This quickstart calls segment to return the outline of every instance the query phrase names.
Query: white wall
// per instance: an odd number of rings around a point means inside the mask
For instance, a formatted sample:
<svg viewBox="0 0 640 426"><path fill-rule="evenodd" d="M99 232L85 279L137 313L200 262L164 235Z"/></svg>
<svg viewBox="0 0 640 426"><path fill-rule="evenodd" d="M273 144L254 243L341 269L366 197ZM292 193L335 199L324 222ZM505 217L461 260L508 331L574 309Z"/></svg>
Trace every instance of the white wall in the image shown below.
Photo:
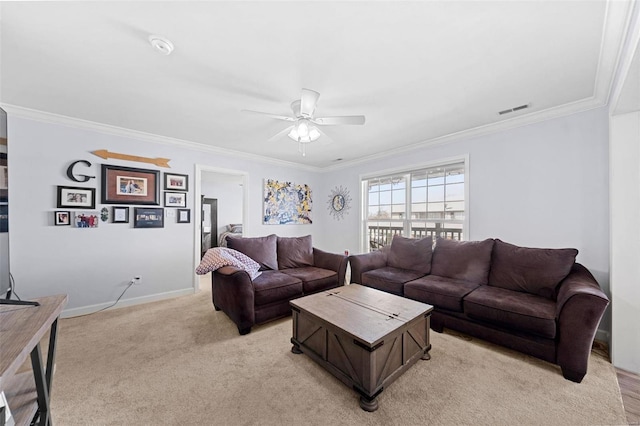
<svg viewBox="0 0 640 426"><path fill-rule="evenodd" d="M349 189L354 200L354 207L343 221L336 221L323 209L322 233L320 243L332 251L341 251L348 247L353 253L360 249L360 176L383 170L426 164L448 158L469 155L469 239L476 240L493 237L518 245L534 247L573 247L579 250L578 261L582 263L594 274L606 293L610 295L609 282L608 133L608 113L606 107L483 136L464 138L454 142L426 147L326 173L322 180L323 198L336 186L343 185ZM610 320L608 312L600 325L601 330L610 330ZM598 338L607 339L601 332Z"/></svg>
<svg viewBox="0 0 640 426"><path fill-rule="evenodd" d="M469 155L470 215L469 239L477 240L493 236L515 244L536 247L574 247L580 250L578 260L589 268L609 295L608 116L606 109L602 108L566 117L483 136L465 138L451 143L426 147L320 174L300 169L189 150L69 127L10 117L12 164L10 169L11 189L11 268L18 282L18 293L25 298L58 293L70 293L70 310L104 305L116 299L133 275L143 275L143 285L132 287L124 298L145 300L192 291L195 225L175 224L175 218L167 220L165 229L132 229L131 225L103 224L97 229L80 229L52 226L56 185L77 185L65 176L66 167L74 160L86 159L94 163L94 173L98 176L100 159L89 152L102 149L144 156L171 158L172 171L189 174L192 183L195 163L248 172L246 236L272 234L290 236L312 234L315 246L325 250L358 252L360 245L360 176L386 169L415 166L453 157ZM314 200L312 225L262 225L262 192L264 178L311 184ZM341 185L349 189L353 207L341 221L334 220L326 208L331 189ZM195 208L194 190L189 193L189 208ZM112 164L144 167L140 164L108 161ZM601 329L610 330L608 315L601 325ZM93 180L88 186L99 188L99 182Z"/></svg>
<svg viewBox="0 0 640 426"><path fill-rule="evenodd" d="M268 178L309 184L314 189L320 184L317 175L306 170L191 150L77 128L10 116L9 121L9 139L11 155L10 180L10 228L11 270L16 280L18 294L24 299L62 293L70 294L66 315L84 313L106 306L115 301L134 275L143 275L143 283L128 290L119 305L123 305L193 292L194 272L195 223L193 209L197 207L193 188L195 164L218 165L248 173L249 227L251 236L273 233L285 236L316 234L319 228L316 224L291 226L261 225L263 179ZM161 169L189 175L190 185L187 207L192 209L192 224L178 224L175 217L166 218L164 229L134 229L132 224L101 223L98 229L80 229L72 227L53 226L53 213L56 209L56 185L94 187L98 196L96 210L100 210L100 164L104 163L151 169L158 169L152 165L113 160L103 160L89 153L97 149L148 157L170 157L171 169ZM71 181L65 174L69 163L80 159L89 160L93 165L86 174L94 174L98 178L84 184Z"/></svg>
<svg viewBox="0 0 640 426"><path fill-rule="evenodd" d="M243 221L243 189L242 187L243 177L238 175L225 175L218 173L203 171L201 193L207 198L217 199L217 221L218 225L217 232L218 236L225 231L228 224L241 224Z"/></svg>
<svg viewBox="0 0 640 426"><path fill-rule="evenodd" d="M640 112L634 112L611 117L610 158L611 177L610 188L611 222L611 291L613 295L612 306L612 331L611 354L614 365L625 370L640 374L640 278Z"/></svg>

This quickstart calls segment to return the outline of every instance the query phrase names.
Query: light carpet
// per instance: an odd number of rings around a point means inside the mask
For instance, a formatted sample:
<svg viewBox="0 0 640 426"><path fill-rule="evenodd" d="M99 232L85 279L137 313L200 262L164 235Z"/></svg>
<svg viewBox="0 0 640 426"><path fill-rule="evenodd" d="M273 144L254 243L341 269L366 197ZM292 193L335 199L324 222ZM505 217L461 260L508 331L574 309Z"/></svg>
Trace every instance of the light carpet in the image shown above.
<svg viewBox="0 0 640 426"><path fill-rule="evenodd" d="M519 353L451 332L432 334L431 361L420 361L380 394L378 411L369 414L359 408L357 394L304 355L290 353L291 319L287 318L255 327L249 335L239 336L234 324L221 312L213 311L209 290L195 295L103 312L88 316L60 320L56 373L53 381L52 404L54 422L59 425L259 425L294 424L338 425L344 424L396 425L502 425L602 425L625 424L626 420L614 368L604 357L592 352L588 373L581 385L565 380L556 366Z"/></svg>

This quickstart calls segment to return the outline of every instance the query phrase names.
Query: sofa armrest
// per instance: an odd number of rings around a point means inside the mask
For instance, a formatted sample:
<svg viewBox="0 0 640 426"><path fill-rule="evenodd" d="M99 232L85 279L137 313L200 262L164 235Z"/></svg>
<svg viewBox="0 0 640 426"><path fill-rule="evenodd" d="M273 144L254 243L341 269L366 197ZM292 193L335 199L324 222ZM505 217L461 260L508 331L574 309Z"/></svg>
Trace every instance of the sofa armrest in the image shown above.
<svg viewBox="0 0 640 426"><path fill-rule="evenodd" d="M339 254L326 252L316 248L313 248L314 266L316 267L334 271L338 274L338 285L344 285L348 258L346 256Z"/></svg>
<svg viewBox="0 0 640 426"><path fill-rule="evenodd" d="M579 383L587 372L588 360L597 329L605 310L609 303L608 299L593 276L583 265L575 263L569 275L561 282L558 292L556 310L557 332L557 342L556 363L561 366L565 378Z"/></svg>
<svg viewBox="0 0 640 426"><path fill-rule="evenodd" d="M387 261L388 251L384 250L379 250L373 252L349 256L349 260L351 267L351 283L361 283L361 277L362 273L375 269L381 268L387 266Z"/></svg>
<svg viewBox="0 0 640 426"><path fill-rule="evenodd" d="M254 300L254 289L252 281L249 274L245 271L232 266L225 266L212 272L212 299L215 308L223 310L236 325L241 334L246 334L255 323Z"/></svg>

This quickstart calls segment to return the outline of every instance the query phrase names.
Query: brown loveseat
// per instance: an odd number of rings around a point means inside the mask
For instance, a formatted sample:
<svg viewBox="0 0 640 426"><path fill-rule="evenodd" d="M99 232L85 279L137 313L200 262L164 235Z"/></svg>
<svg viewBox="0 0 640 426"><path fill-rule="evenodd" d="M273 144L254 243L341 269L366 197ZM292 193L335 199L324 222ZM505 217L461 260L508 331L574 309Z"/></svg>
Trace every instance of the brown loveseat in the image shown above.
<svg viewBox="0 0 640 426"><path fill-rule="evenodd" d="M265 237L248 238L227 236L227 247L241 252L260 264L261 275L252 280L250 274L243 270L232 266L225 266L212 272L212 298L215 309L224 311L237 326L241 335L249 333L252 326L291 314L289 301L295 298L344 285L347 260L345 255L328 253L312 247L311 236L286 238L270 235Z"/></svg>
<svg viewBox="0 0 640 426"><path fill-rule="evenodd" d="M575 262L578 251L574 249L544 249L519 247L496 239L462 242L438 238L433 249L431 238L419 240L395 236L391 245L379 251L349 257L351 268L351 282L359 283L433 305L430 328L441 333L445 327L463 332L531 355L559 365L565 378L579 383L586 373L589 356L597 328L609 301L590 272L583 266Z"/></svg>

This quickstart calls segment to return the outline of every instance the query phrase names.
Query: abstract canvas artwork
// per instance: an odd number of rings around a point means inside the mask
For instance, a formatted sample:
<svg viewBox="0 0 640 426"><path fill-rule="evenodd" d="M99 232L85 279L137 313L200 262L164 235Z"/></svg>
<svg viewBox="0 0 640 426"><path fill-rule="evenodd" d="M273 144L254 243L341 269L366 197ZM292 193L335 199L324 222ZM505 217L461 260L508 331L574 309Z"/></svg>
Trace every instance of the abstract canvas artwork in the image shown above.
<svg viewBox="0 0 640 426"><path fill-rule="evenodd" d="M312 194L310 187L305 184L300 185L289 182L281 182L269 179L265 180L264 191L264 205L263 224L311 224Z"/></svg>

